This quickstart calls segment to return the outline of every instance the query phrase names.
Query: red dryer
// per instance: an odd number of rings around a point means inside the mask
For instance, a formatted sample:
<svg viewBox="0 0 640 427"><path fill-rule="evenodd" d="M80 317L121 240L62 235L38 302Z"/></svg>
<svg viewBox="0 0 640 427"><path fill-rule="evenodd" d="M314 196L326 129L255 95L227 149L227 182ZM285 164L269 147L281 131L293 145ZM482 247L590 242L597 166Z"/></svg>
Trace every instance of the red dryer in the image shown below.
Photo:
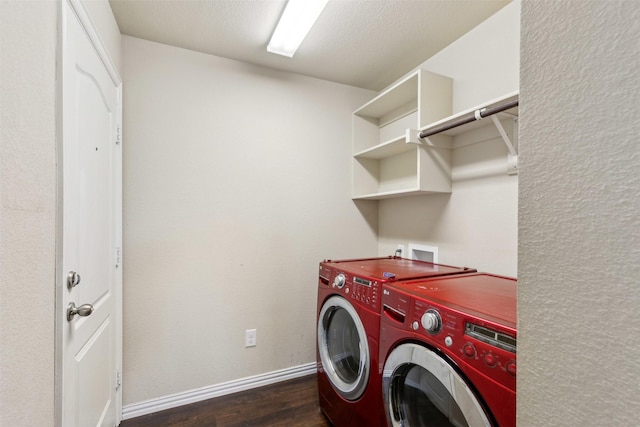
<svg viewBox="0 0 640 427"><path fill-rule="evenodd" d="M516 334L517 280L510 278L482 273L475 273L416 281L385 284L382 291L382 311L380 331L380 359L383 363L382 386L385 412L389 426L417 427L440 426L487 426L514 427L516 422Z"/></svg>
<svg viewBox="0 0 640 427"><path fill-rule="evenodd" d="M382 285L386 283L391 283L420 278L468 273L473 270L396 257L388 257L320 262L317 313L317 365L320 408L335 427L372 426L385 426L382 402L381 375L379 359L379 335Z"/></svg>

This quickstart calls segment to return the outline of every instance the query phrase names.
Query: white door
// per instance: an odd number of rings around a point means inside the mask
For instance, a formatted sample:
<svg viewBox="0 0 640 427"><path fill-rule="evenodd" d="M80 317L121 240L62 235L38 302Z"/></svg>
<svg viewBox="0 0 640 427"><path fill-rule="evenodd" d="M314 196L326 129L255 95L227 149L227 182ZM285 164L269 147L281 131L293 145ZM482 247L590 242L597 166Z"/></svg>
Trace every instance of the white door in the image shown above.
<svg viewBox="0 0 640 427"><path fill-rule="evenodd" d="M59 421L63 427L113 427L119 423L121 411L119 368L121 361L121 267L120 263L121 231L121 148L120 140L121 87L119 78L110 65L81 4L76 1L63 0L61 33L62 61L62 135L59 171L60 213L58 244L58 319L61 350L58 354L59 414ZM71 306L77 306L77 315Z"/></svg>

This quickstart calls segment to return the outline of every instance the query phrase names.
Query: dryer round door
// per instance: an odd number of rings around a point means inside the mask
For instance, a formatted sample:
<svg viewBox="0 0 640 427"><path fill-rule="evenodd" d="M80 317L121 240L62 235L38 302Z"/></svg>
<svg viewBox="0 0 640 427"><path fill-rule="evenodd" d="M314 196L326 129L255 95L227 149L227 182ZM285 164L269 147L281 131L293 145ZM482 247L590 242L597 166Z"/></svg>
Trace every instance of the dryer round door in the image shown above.
<svg viewBox="0 0 640 427"><path fill-rule="evenodd" d="M346 299L339 296L332 296L326 300L322 307L318 320L317 332L318 348L322 366L334 389L347 400L357 400L364 392L368 382L370 366L369 350L366 332L362 322L355 309Z"/></svg>
<svg viewBox="0 0 640 427"><path fill-rule="evenodd" d="M399 346L392 351L385 363L383 373L383 392L386 415L390 425L406 427L451 426L462 427L491 426L489 419L479 401L463 379L448 362L431 350L417 344L407 343Z"/></svg>

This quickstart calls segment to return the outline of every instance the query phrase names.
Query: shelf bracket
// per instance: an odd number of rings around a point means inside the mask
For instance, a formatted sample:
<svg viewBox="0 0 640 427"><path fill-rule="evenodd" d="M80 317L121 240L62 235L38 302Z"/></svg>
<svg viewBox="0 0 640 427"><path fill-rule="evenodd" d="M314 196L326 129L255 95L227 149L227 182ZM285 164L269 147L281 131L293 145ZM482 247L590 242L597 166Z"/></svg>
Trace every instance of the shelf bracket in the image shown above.
<svg viewBox="0 0 640 427"><path fill-rule="evenodd" d="M510 175L514 175L518 173L518 154L516 148L516 146L510 139L499 120L497 119L496 115L490 115L491 118L500 135L505 143L509 152L507 156L507 173ZM513 119L514 129L513 127L514 142L517 137L516 120L515 118Z"/></svg>
<svg viewBox="0 0 640 427"><path fill-rule="evenodd" d="M408 144L421 144L422 142L419 136L420 132L420 131L413 129L406 129L405 138L405 142Z"/></svg>
<svg viewBox="0 0 640 427"><path fill-rule="evenodd" d="M450 149L451 147L449 143L444 141L436 135L433 136L433 138L427 137L420 138L421 131L414 129L406 129L405 138L405 142L408 144L414 144L419 145L430 148L445 148Z"/></svg>

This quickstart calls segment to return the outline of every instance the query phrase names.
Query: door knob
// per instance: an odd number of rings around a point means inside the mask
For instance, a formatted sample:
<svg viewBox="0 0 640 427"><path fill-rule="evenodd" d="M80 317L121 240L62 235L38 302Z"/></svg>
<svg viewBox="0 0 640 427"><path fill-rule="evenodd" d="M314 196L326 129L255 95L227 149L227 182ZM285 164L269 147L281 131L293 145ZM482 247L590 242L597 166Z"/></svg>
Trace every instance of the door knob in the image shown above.
<svg viewBox="0 0 640 427"><path fill-rule="evenodd" d="M68 274L67 279L67 285L69 289L71 289L79 284L81 279L80 274L74 271L70 271Z"/></svg>
<svg viewBox="0 0 640 427"><path fill-rule="evenodd" d="M84 304L78 307L77 308L73 302L71 302L68 307L67 312L67 320L69 321L73 320L74 316L77 315L84 317L91 315L94 311L94 307L90 304Z"/></svg>

